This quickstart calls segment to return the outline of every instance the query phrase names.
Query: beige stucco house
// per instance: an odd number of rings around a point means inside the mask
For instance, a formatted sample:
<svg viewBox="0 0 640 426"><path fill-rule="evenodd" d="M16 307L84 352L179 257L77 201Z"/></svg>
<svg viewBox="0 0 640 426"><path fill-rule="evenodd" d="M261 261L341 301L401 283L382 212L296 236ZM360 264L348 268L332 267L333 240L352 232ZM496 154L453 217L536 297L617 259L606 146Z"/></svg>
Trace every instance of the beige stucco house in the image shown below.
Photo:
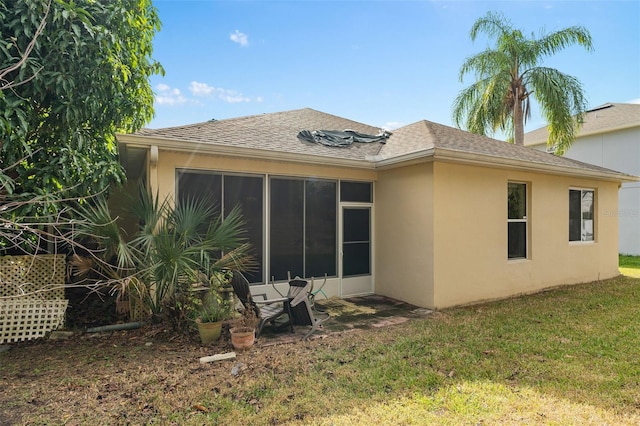
<svg viewBox="0 0 640 426"><path fill-rule="evenodd" d="M223 214L239 203L244 211L248 234L261 267L251 277L256 292L272 291L267 283L272 280L284 287L287 273L308 277L329 276L324 291L330 296L347 296L376 293L428 308L440 308L534 292L550 287L618 276L618 217L605 212L617 208L619 184L639 180L635 177L600 167L483 137L424 120L395 130L386 140L368 143L356 142L344 147L327 146L298 138L299 131L348 130L376 136L381 129L310 109L291 111L200 123L118 136L122 159L133 188L141 178L162 196L182 197L208 193L219 200Z"/></svg>
<svg viewBox="0 0 640 426"><path fill-rule="evenodd" d="M635 175L640 175L640 104L608 103L588 111L584 117L584 122L576 139L569 150L565 153L566 157ZM619 252L625 254L640 255L640 182L624 182L619 193L619 207L604 213L619 216ZM547 148L548 130L546 126L525 134L525 145L536 149L551 151L553 147Z"/></svg>

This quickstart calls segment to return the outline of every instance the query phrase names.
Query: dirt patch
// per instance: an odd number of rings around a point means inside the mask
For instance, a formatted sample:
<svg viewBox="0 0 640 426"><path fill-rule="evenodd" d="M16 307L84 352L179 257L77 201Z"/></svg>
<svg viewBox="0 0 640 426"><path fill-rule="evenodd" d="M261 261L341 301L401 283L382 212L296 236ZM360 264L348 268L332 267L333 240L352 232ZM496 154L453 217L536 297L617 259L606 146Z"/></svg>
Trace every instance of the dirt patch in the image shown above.
<svg viewBox="0 0 640 426"><path fill-rule="evenodd" d="M319 346L341 345L345 336L371 327L385 317L402 316L411 317L410 306L385 305L378 302L378 307L359 307L347 303L342 311L334 307L331 319L307 341L300 341L306 327L298 327L295 334L285 331L275 334L269 327L253 348L245 352L237 352L235 359L206 363L198 362L201 357L233 351L227 325L219 342L203 347L196 333L176 334L164 325L148 325L140 329L103 333L77 333L64 340L41 340L11 344L8 350L0 353L0 424L146 424L150 423L173 424L166 413L177 412L189 416L216 409L206 402L221 397L243 401L250 406L255 398L237 391L268 370L275 382L284 383L290 378L292 369L300 369L300 359L312 359Z"/></svg>
<svg viewBox="0 0 640 426"><path fill-rule="evenodd" d="M195 335L176 336L161 326L148 326L139 330L94 334L77 334L67 340L44 340L15 344L0 357L0 424L29 424L35 413L38 419L46 418L52 424L84 424L98 420L103 424L143 424L152 419L156 422L161 405L169 404L182 412L208 409L200 401L203 394L228 394L234 392L234 382L248 379L254 371L262 371L267 367L275 374L288 375L288 370L280 367L293 358L302 357L318 343L279 344L263 347L259 344L245 353L238 353L235 359L203 364L198 361L201 357L234 351L226 334L216 344L202 346Z"/></svg>

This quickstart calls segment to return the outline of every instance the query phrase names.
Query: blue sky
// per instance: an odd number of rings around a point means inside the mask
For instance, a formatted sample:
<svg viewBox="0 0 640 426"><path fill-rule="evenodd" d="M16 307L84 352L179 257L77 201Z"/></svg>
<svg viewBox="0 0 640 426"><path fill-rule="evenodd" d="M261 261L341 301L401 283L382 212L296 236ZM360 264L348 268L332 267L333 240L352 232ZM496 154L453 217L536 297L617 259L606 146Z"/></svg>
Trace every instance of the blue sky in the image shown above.
<svg viewBox="0 0 640 426"><path fill-rule="evenodd" d="M488 41L483 38L470 41L469 31L474 21L488 11L502 12L517 27L527 34L553 31L577 24L586 27L592 35L595 51L590 53L579 47L569 47L543 63L578 78L583 83L591 108L607 102L640 102L640 1L371 1L224 1L154 0L164 26L154 39L154 56L165 68L166 76L153 76L151 83L156 94L155 117L148 127L157 128L309 107L372 125L391 129L424 119L452 126L451 106L458 92L474 81L470 74L460 83L458 76L463 59L486 49ZM545 124L536 108L526 130L532 130Z"/></svg>

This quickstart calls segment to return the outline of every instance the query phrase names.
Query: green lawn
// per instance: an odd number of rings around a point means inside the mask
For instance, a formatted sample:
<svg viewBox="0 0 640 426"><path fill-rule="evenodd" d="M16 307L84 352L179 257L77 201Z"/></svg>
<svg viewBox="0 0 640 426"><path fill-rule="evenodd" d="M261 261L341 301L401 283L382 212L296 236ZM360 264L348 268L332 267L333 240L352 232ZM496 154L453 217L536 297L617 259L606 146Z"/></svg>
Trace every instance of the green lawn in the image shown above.
<svg viewBox="0 0 640 426"><path fill-rule="evenodd" d="M640 425L640 278L621 276L614 279L556 289L538 294L474 306L444 310L423 318L380 329L362 330L312 341L274 347L255 348L239 355L236 361L199 365L197 357L210 354L205 349L153 344L81 340L82 353L71 342L47 351L40 350L28 361L24 355L30 346L0 354L0 384L7 392L0 392L0 406L22 408L30 424L102 424L271 425L294 424L329 425L469 425L520 424L567 425ZM637 258L621 258L621 271L640 272ZM48 370L53 377L47 384L38 382ZM233 365L242 365L240 375L230 373Z"/></svg>
<svg viewBox="0 0 640 426"><path fill-rule="evenodd" d="M619 265L620 272L624 275L640 278L640 256L619 255Z"/></svg>
<svg viewBox="0 0 640 426"><path fill-rule="evenodd" d="M221 424L282 424L357 425L428 424L447 425L470 424L640 424L640 316L640 279L620 277L611 280L559 289L535 295L476 306L442 311L430 318L374 332L355 333L313 348L313 352L302 356L292 351L296 364L276 366L292 372L285 381L267 371L234 392L233 398L208 397L203 404L223 408L208 418Z"/></svg>

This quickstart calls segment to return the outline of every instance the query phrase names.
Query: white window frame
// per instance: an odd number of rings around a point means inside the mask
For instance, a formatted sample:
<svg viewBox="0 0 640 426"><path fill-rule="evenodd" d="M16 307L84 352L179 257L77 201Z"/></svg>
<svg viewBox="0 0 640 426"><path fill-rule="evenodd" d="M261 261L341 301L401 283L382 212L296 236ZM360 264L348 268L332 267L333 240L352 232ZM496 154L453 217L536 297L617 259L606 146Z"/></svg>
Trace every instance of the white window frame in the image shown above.
<svg viewBox="0 0 640 426"><path fill-rule="evenodd" d="M530 257L530 250L529 219L530 190L531 186L528 182L516 181L508 181L507 186L510 184L517 184L524 185L525 189L525 217L518 219L510 219L507 214L507 223L525 223L525 257L513 257L511 258L507 256L508 261L512 262L517 261L528 260ZM509 236L507 232L507 240Z"/></svg>
<svg viewBox="0 0 640 426"><path fill-rule="evenodd" d="M581 204L580 219L580 240L571 240L570 229L569 232L569 244L592 244L596 242L596 200L597 192L595 188L575 187L569 187L569 194L573 191L579 191L580 193ZM585 220L582 216L582 200L584 192L592 192L592 201L593 217L591 220L591 239L584 239L584 220ZM569 219L571 216L571 206L569 203Z"/></svg>

